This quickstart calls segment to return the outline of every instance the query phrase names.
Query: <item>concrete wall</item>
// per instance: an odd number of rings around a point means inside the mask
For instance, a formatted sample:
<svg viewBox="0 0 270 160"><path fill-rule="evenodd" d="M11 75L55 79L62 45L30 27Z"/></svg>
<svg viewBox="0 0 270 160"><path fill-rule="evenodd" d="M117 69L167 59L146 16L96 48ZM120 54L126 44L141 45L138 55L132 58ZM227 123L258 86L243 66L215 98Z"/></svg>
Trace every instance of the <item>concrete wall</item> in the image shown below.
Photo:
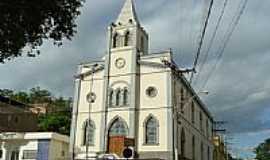
<svg viewBox="0 0 270 160"><path fill-rule="evenodd" d="M142 64L140 67L140 102L139 123L138 134L139 132L138 141L138 152L142 154L143 157L147 157L147 153L154 152L154 151L164 154L165 152L167 156L167 154L172 152L172 118L171 89L170 70L162 67L155 67L151 66L151 63L161 64L162 66L161 59L170 59L170 53L165 53L160 55L156 55L156 57L142 57L141 60ZM149 145L145 144L145 125L144 125L146 121L149 116L153 116L157 120L159 124L158 131L158 144L153 145ZM147 87L154 87L157 91L157 95L154 97L149 97L146 93ZM159 158L158 157L151 157L153 158Z"/></svg>
<svg viewBox="0 0 270 160"><path fill-rule="evenodd" d="M213 150L212 137L213 133L212 132L212 128L213 124L212 119L205 111L203 107L196 99L193 95L192 90L185 84L183 80L176 78L175 81L175 93L177 98L175 99L174 103L177 109L180 114L178 117L180 118L179 123L177 123L177 127L178 141L177 146L178 150L178 154L181 155L181 144L182 138L181 134L183 129L185 133L185 157L191 159L193 158L193 147L192 141L194 135L195 139L195 158L199 160L212 160ZM192 101L194 104L194 124L192 121ZM184 102L181 102L181 89L184 89ZM185 105L183 112L181 112L181 103ZM202 116L202 129L200 123L200 113ZM201 150L201 144L203 144L203 156ZM208 146L209 148L209 158L208 155ZM208 122L208 127L206 126Z"/></svg>
<svg viewBox="0 0 270 160"><path fill-rule="evenodd" d="M21 107L17 106L13 106L9 104L0 102L0 132L30 132L37 131L38 128L37 123L37 115L36 115L32 113L23 106Z"/></svg>
<svg viewBox="0 0 270 160"><path fill-rule="evenodd" d="M146 65L141 65L140 68L139 81L139 85L136 89L136 93L132 93L137 95L134 100L136 105L136 111L132 110L133 106L123 106L119 108L108 108L107 121L107 128L101 128L103 122L101 120L104 112L102 102L105 100L103 91L104 81L102 78L103 71L94 74L94 81L91 83L91 75L84 78L81 84L80 96L78 108L78 113L76 135L76 153L84 153L87 147L82 145L83 137L83 124L89 117L89 104L86 99L87 94L90 92L91 84L93 85L92 91L96 94L97 98L95 102L91 106L91 112L90 116L96 127L95 132L95 145L89 147L89 152L100 152L102 137L98 137L103 134L107 136L108 129L112 121L118 116L128 124L134 123L133 116L130 112L135 112L138 121L134 129L138 135L136 137L137 145L136 147L138 152L150 152L155 151L172 154L172 119L171 106L172 108L171 99L171 87L170 70L160 67L153 68L152 66ZM131 89L134 82L132 80L132 72L131 59L127 58L134 53L125 51L127 52L112 55L110 86L111 89L122 88L127 87ZM146 120L150 115L156 118L159 123L158 134L158 145L145 145L145 128L144 124ZM165 53L155 57L148 57L142 58L142 61L156 63L162 65L160 58L170 59L170 53ZM127 65L120 70L115 67L113 60L117 60L117 57L125 58ZM157 89L157 93L156 97L150 97L145 94L148 87L154 87ZM128 125L129 131L132 129L130 125ZM86 68L81 72L87 72ZM128 103L132 105L132 102Z"/></svg>
<svg viewBox="0 0 270 160"><path fill-rule="evenodd" d="M37 121L37 115L35 115L31 113L3 113L5 114L0 113L0 132L27 132L36 131L38 130Z"/></svg>
<svg viewBox="0 0 270 160"><path fill-rule="evenodd" d="M2 158L0 158L0 160L9 160L11 156L12 151L18 151L19 155L19 160L23 160L23 152L26 151L36 151L36 160L63 160L67 159L68 155L68 148L69 146L68 137L61 135L53 133L17 133L13 132L15 133L2 133L0 136L1 136L0 145L0 149L3 153Z"/></svg>
<svg viewBox="0 0 270 160"><path fill-rule="evenodd" d="M57 140L52 140L50 143L49 156L49 160L66 160L68 157L69 156L68 153L69 144L66 142L61 141Z"/></svg>
<svg viewBox="0 0 270 160"><path fill-rule="evenodd" d="M108 53L99 64L105 66L104 70L82 77L78 92L79 92L78 108L78 113L74 132L75 136L75 152L81 157L85 156L86 146L82 146L83 130L83 126L85 122L89 117L95 123L95 144L89 147L90 154L98 154L106 150L108 130L113 120L117 117L121 118L128 125L128 138L135 138L135 149L141 158L156 158L173 159L175 150L175 155L180 155L181 145L181 129L185 130L185 154L186 158L192 158L192 137L195 136L195 149L197 160L201 154L200 145L202 142L204 150L203 156L201 160L213 160L207 157L207 148L209 148L211 156L213 148L211 143L212 129L212 123L210 115L204 107L201 101L195 100L195 123L193 124L191 118L191 107L187 107L180 117L176 116L179 110L181 102L179 100L181 87L185 90L186 97L192 97L194 93L193 89L188 84L183 77L175 80L171 69L163 65L162 60L172 61L173 57L170 51L157 54L148 54L148 36L141 26L130 23L126 24L118 24L109 27L108 42L109 42ZM125 106L108 106L108 93L108 89L124 88L125 87L129 88L129 103ZM159 122L158 133L158 143L153 145L145 145L145 128L144 124L149 116L153 117ZM112 38L115 34L120 36L121 46L114 48L110 48L112 43ZM123 46L123 38L128 31L132 37L130 46ZM87 94L91 92L95 93L96 97L96 101L90 105L86 99ZM94 63L83 64L79 66L82 70L81 73L89 72ZM157 95L153 97L146 95L146 90L150 87L154 87L157 91ZM117 60L124 59L123 66L117 68ZM200 112L202 117L202 130L200 126ZM210 125L206 128L206 121Z"/></svg>
<svg viewBox="0 0 270 160"><path fill-rule="evenodd" d="M193 157L192 146L192 138L195 137L195 157L200 160L201 156L201 144L203 144L203 158L208 160L208 146L209 148L209 160L212 159L213 146L212 145L212 119L209 114L200 101L193 96L194 92L183 79L179 78L175 80L170 69L162 67L161 59L171 60L171 56L170 52L165 52L161 54L143 56L140 60L139 76L139 85L136 89L136 96L135 100L137 105L135 113L137 118L137 125L135 125L135 129L138 135L136 137L137 144L135 148L140 155L146 158L154 152L158 155L173 157L173 149L179 155L181 155L181 132L185 129L185 157L190 159ZM101 127L103 122L101 120L104 112L102 103L105 101L104 92L104 80L102 75L104 71L94 74L93 92L97 95L96 102L92 104L90 116L96 127L95 134L95 145L89 147L90 152L97 153L101 152L103 137L98 137L103 134L107 136L109 126L116 117L120 117L128 124L134 123L131 117L132 106L123 106L119 108L108 108L107 121L107 125L106 129ZM110 84L109 86L113 89L126 87L131 88L133 84L132 77L132 66L130 66L131 60L128 55L132 54L132 52L124 51L120 51L119 54L112 55ZM81 86L79 104L79 112L77 124L76 149L77 153L85 153L86 147L82 146L83 124L89 117L89 104L86 100L86 96L90 92L91 84L91 76L88 76L82 81ZM145 130L144 121L150 116L154 117L159 121L158 136L158 144L154 145L145 145ZM176 112L181 113L179 120L175 128L174 132L177 136L173 139L173 116L172 109L174 107ZM126 59L126 66L119 70L115 66L113 61L118 57L122 57ZM150 97L145 94L148 87L155 87L157 90L157 95L154 97ZM192 121L192 116L191 103L194 102L194 124ZM181 102L181 89L184 89L185 102ZM180 109L182 103L186 105L183 114ZM202 129L200 123L200 113L202 116ZM128 126L130 131L130 124Z"/></svg>

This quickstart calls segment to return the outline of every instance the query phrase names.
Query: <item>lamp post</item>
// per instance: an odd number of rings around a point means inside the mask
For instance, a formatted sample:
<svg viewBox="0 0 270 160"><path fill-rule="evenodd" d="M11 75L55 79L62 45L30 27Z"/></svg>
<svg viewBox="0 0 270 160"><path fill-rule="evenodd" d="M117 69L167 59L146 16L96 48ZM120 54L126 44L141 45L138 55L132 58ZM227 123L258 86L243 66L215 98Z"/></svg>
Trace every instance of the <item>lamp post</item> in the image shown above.
<svg viewBox="0 0 270 160"><path fill-rule="evenodd" d="M87 130L85 134L86 134L86 160L88 160L89 145L90 141L89 143L90 138L89 135L90 129L91 119L91 115L92 103L94 103L96 99L96 95L92 92L93 88L94 80L94 74L95 68L99 65L95 64L91 67L91 73L92 71L90 86L90 91L86 98L88 103L89 103L89 108L88 121L86 125L86 130Z"/></svg>

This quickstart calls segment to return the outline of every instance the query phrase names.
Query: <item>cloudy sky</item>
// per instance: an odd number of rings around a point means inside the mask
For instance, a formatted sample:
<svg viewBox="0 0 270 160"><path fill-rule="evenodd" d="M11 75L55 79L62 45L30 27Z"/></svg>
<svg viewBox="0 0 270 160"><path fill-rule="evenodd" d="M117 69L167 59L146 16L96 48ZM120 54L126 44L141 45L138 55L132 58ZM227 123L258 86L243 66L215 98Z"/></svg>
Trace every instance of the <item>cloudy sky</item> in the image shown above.
<svg viewBox="0 0 270 160"><path fill-rule="evenodd" d="M226 126L232 139L232 148L235 154L246 155L241 150L250 148L263 141L267 136L270 137L270 98L268 98L270 94L270 23L269 19L270 13L269 8L270 4L270 0L249 0L241 18L224 52L223 56L219 59L217 55L231 26L233 18L239 13L239 7L243 0L228 0L224 16L222 20L213 44L208 54L208 58L203 68L195 78L193 85L198 90L207 90L211 93L206 97L202 97L213 113L217 120L223 120L228 122ZM0 88L5 88L19 90L27 90L35 86L39 86L49 89L57 96L72 96L73 90L73 76L76 72L76 65L82 62L98 59L104 55L106 50L106 29L108 25L115 20L122 6L124 0L87 0L82 10L82 14L78 19L78 34L74 37L73 41L65 41L64 45L60 48L53 46L51 42L45 43L41 48L42 54L36 58L19 58L0 65L0 73L1 77ZM141 22L150 35L150 50L154 52L171 48L173 49L176 62L183 67L191 67L194 60L194 55L198 42L198 38L205 15L208 0L136 0L136 6L138 15ZM223 5L224 0L216 0L214 4L209 26L206 33L206 39L202 54L199 60L199 69L201 68L212 35ZM215 71L214 67L217 63Z"/></svg>

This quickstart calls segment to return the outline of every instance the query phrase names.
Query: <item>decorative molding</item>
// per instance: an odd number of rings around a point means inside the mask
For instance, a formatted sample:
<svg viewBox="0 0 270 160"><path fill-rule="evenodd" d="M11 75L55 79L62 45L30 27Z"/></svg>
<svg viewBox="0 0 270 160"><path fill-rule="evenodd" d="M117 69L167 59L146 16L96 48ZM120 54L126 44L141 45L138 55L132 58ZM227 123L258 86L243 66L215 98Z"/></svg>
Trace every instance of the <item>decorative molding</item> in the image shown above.
<svg viewBox="0 0 270 160"><path fill-rule="evenodd" d="M130 85L127 81L122 80L117 81L113 82L110 86L111 90L116 84L125 84L129 89Z"/></svg>
<svg viewBox="0 0 270 160"><path fill-rule="evenodd" d="M167 68L164 64L155 62L143 61L139 60L138 63L141 65L150 66L156 68L163 68L163 69Z"/></svg>
<svg viewBox="0 0 270 160"><path fill-rule="evenodd" d="M155 119L157 121L158 125L157 124L158 128L160 125L159 124L159 120L155 117L157 116L154 116L151 112L145 119L143 123L143 126L146 127L146 122L151 118Z"/></svg>
<svg viewBox="0 0 270 160"><path fill-rule="evenodd" d="M104 65L99 66L98 68L96 68L93 70L86 71L86 72L75 75L75 78L81 78L82 79L86 77L87 76L89 76L95 73L101 72L101 71L105 69Z"/></svg>

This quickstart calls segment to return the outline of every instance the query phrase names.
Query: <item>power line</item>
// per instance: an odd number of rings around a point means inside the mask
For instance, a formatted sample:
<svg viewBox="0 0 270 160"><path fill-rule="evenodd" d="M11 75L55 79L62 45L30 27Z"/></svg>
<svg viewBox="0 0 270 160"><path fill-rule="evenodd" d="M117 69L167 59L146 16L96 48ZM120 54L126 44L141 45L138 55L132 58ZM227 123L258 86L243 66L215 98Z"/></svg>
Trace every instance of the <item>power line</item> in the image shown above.
<svg viewBox="0 0 270 160"><path fill-rule="evenodd" d="M225 50L231 37L243 14L248 2L248 0L243 0L242 3L239 4L239 13L236 14L233 19L230 26L227 31L225 35L224 41L220 47L220 48L217 53L218 53L216 62L213 67L210 71L207 77L205 82L202 87L203 89L206 86L210 78L214 73L216 71L217 67L221 60ZM227 34L227 38L226 36Z"/></svg>
<svg viewBox="0 0 270 160"><path fill-rule="evenodd" d="M193 66L194 70L195 70L198 63L198 61L201 51L203 45L204 37L205 39L206 28L207 28L211 13L213 5L214 0L212 0L210 1L210 5L208 11L208 12L204 25L203 30L201 35L201 39L200 40L198 49L196 53L195 60ZM194 77L194 72L192 72L191 75L190 79L190 83L192 83L193 75Z"/></svg>
<svg viewBox="0 0 270 160"><path fill-rule="evenodd" d="M210 49L212 48L213 44L217 34L217 32L221 24L221 22L225 13L225 10L228 3L228 0L224 0L223 6L221 12L220 17L219 15L218 21L216 25L213 33L208 46L206 52L205 56L202 61L201 67L199 69L198 74L196 79L196 83L199 78L200 74L203 70L206 62L209 56Z"/></svg>
<svg viewBox="0 0 270 160"><path fill-rule="evenodd" d="M189 40L191 41L191 53L194 53L194 58L196 55L196 50L198 49L200 40L201 40L201 35L203 31L205 21L205 17L207 16L209 7L208 6L208 2L207 4L206 0L202 0L203 4L199 4L203 6L202 9L202 13L203 13L200 18L199 21L200 22L202 23L199 24L200 28L199 26L199 31L197 32L190 32L192 33ZM198 4L199 3L195 1L197 0L192 0L194 7L196 8ZM192 17L193 18L192 22L194 22L195 18L194 13ZM205 15L204 13L206 13L206 15ZM191 28L190 26L189 28ZM193 40L194 38L194 42ZM196 47L193 47L194 46Z"/></svg>

